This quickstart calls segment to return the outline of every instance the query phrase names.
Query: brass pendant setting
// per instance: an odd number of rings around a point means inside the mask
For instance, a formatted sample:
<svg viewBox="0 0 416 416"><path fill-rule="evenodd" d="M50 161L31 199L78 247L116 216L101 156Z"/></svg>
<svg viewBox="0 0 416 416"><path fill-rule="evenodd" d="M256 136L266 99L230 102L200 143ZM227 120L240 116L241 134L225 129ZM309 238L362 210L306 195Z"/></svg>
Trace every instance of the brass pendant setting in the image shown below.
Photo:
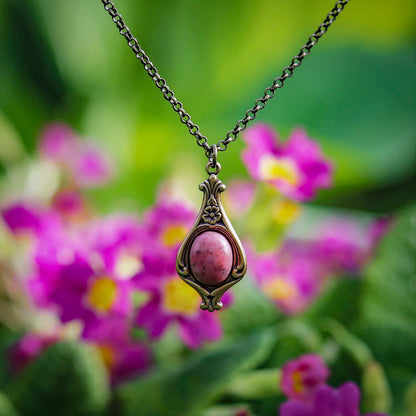
<svg viewBox="0 0 416 416"><path fill-rule="evenodd" d="M202 299L201 309L211 311L222 309L221 298L225 291L242 279L246 272L247 264L243 247L225 212L219 195L227 188L217 177L220 167L217 162L214 174L209 171L210 164L206 165L209 178L199 185L199 189L204 192L202 205L195 222L182 243L177 255L176 267L179 276L199 293Z"/></svg>

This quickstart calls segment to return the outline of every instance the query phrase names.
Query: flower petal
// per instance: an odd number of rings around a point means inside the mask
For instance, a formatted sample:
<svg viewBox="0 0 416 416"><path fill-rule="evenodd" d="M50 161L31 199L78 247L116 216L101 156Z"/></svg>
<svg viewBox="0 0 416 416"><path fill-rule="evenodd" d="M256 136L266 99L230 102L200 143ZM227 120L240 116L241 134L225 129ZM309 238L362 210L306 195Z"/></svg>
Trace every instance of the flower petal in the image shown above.
<svg viewBox="0 0 416 416"><path fill-rule="evenodd" d="M163 333L170 321L171 317L163 312L160 307L158 299L156 297L151 300L139 310L136 320L137 324L147 330L152 338L159 338Z"/></svg>
<svg viewBox="0 0 416 416"><path fill-rule="evenodd" d="M316 416L311 407L305 403L301 402L297 400L288 400L280 406L279 412L279 416ZM323 416L322 414L318 416Z"/></svg>
<svg viewBox="0 0 416 416"><path fill-rule="evenodd" d="M345 416L359 416L359 411L360 393L359 389L355 383L351 382L348 382L339 387L338 391L339 399L339 407L340 415Z"/></svg>
<svg viewBox="0 0 416 416"><path fill-rule="evenodd" d="M75 133L69 126L59 123L51 124L46 127L42 133L39 147L42 154L50 159L61 162L66 162L78 151L79 141Z"/></svg>
<svg viewBox="0 0 416 416"><path fill-rule="evenodd" d="M75 159L71 162L70 167L73 176L75 180L80 186L87 187L93 187L108 182L112 175L113 171L113 167L110 161L101 150L90 145L84 145L82 151L81 150Z"/></svg>
<svg viewBox="0 0 416 416"><path fill-rule="evenodd" d="M338 397L338 394L336 390L327 385L322 385L317 391L314 400L314 416L334 416L334 414L338 414L341 416L346 416L348 415L339 414ZM353 416L352 414L347 416Z"/></svg>
<svg viewBox="0 0 416 416"><path fill-rule="evenodd" d="M207 311L200 311L194 319L186 318L188 319L180 319L180 324L179 329L180 335L186 345L192 348L197 348L201 346L204 341L215 341L220 339L222 335L222 329L217 317L213 314Z"/></svg>
<svg viewBox="0 0 416 416"><path fill-rule="evenodd" d="M244 139L248 145L247 149L243 151L242 158L249 172L253 179L263 181L271 184L287 197L299 201L312 199L319 188L328 188L332 182L332 164L323 156L319 145L307 136L305 131L301 129L294 130L286 143L280 143L277 136L270 127L262 125L247 129Z"/></svg>

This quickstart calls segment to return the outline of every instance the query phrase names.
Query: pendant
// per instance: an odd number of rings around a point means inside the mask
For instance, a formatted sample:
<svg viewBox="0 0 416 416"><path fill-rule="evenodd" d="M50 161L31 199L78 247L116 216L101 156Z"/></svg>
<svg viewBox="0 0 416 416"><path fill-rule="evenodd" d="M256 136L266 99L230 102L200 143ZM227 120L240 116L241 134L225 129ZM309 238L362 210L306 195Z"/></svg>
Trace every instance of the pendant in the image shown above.
<svg viewBox="0 0 416 416"><path fill-rule="evenodd" d="M245 273L247 267L245 254L242 245L225 212L219 195L227 188L217 177L220 167L220 163L215 163L215 172L211 173L212 164L208 163L206 169L209 175L208 179L199 185L199 189L204 193L202 205L195 222L182 243L177 255L176 267L179 276L199 293L202 299L201 309L210 311L222 309L221 298L225 291L241 280Z"/></svg>

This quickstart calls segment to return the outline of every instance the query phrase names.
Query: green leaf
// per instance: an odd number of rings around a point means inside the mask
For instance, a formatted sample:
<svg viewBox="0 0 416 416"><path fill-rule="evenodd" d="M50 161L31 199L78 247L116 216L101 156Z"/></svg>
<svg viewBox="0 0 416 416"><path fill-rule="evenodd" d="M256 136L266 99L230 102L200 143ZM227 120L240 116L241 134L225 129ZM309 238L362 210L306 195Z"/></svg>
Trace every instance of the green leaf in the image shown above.
<svg viewBox="0 0 416 416"><path fill-rule="evenodd" d="M20 134L28 150L34 150L37 134L43 124L54 117L55 108L64 98L68 90L60 72L42 21L39 15L38 6L32 1L24 0L17 2L8 0L2 3L1 29L7 34L7 40L0 45L0 55L2 62L8 70L2 72L0 79L0 107ZM13 30L18 26L19 30Z"/></svg>
<svg viewBox="0 0 416 416"><path fill-rule="evenodd" d="M287 318L276 326L275 329L278 339L276 344L271 353L269 358L263 367L281 367L288 361L297 357L307 352L318 352L322 344L322 339L320 335L313 326L302 320L302 318L293 317L291 318Z"/></svg>
<svg viewBox="0 0 416 416"><path fill-rule="evenodd" d="M85 345L66 342L61 342L50 347L13 383L8 392L10 398L22 416L45 416L49 415L70 416L89 416L102 414L109 399L109 390L106 371L104 365L93 348Z"/></svg>
<svg viewBox="0 0 416 416"><path fill-rule="evenodd" d="M392 363L401 364L416 369L416 356L414 352L416 348L416 243L416 206L411 206L397 218L395 227L382 243L376 257L367 270L367 276L364 280L362 310L362 332L364 336L370 339L376 351L387 358L392 359Z"/></svg>
<svg viewBox="0 0 416 416"><path fill-rule="evenodd" d="M386 371L395 401L394 405L397 411L403 401L404 387L416 373L416 262L416 206L412 205L402 212L396 219L396 223L393 229L385 238L379 248L377 255L366 271L366 277L363 281L362 305L361 318L357 328L358 334L371 349L375 357L382 365Z"/></svg>
<svg viewBox="0 0 416 416"><path fill-rule="evenodd" d="M392 400L390 388L383 368L378 362L373 361L373 362L368 363L364 369L362 381L363 408L368 412L388 413L390 409Z"/></svg>
<svg viewBox="0 0 416 416"><path fill-rule="evenodd" d="M346 325L356 321L359 315L359 308L362 291L363 280L360 278L343 277L339 279L330 279L322 294L311 306L306 312L304 316L313 321L319 320L323 317L328 317L341 322Z"/></svg>
<svg viewBox="0 0 416 416"><path fill-rule="evenodd" d="M10 359L10 355L8 352L13 344L18 341L21 335L14 332L3 324L0 324L0 351L2 351L2 354L0 354L0 388L3 389L5 385L7 385L10 380L12 376L11 372Z"/></svg>
<svg viewBox="0 0 416 416"><path fill-rule="evenodd" d="M275 341L274 331L268 329L253 334L239 341L220 346L193 356L181 366L171 370L164 370L160 369L145 377L135 382L123 385L116 392L116 405L121 416L142 414L148 416L193 416L215 400L222 393L237 374L250 369L256 366L266 359Z"/></svg>
<svg viewBox="0 0 416 416"><path fill-rule="evenodd" d="M259 369L249 372L244 373L241 377L237 377L227 388L227 395L233 396L243 400L253 400L271 397L275 397L280 394L280 388L279 388L281 376L281 371L277 368L267 368L265 369Z"/></svg>
<svg viewBox="0 0 416 416"><path fill-rule="evenodd" d="M410 382L406 390L405 397L406 403L406 407L408 411L408 415L412 416L416 415L416 379L413 379L411 383Z"/></svg>
<svg viewBox="0 0 416 416"><path fill-rule="evenodd" d="M9 399L4 393L0 392L0 416L18 416L18 413L13 405L10 401Z"/></svg>
<svg viewBox="0 0 416 416"><path fill-rule="evenodd" d="M339 346L349 353L350 355L359 366L364 367L368 366L372 361L373 359L371 350L357 337L346 329L345 327L335 320L324 318L321 324L322 329L329 333Z"/></svg>

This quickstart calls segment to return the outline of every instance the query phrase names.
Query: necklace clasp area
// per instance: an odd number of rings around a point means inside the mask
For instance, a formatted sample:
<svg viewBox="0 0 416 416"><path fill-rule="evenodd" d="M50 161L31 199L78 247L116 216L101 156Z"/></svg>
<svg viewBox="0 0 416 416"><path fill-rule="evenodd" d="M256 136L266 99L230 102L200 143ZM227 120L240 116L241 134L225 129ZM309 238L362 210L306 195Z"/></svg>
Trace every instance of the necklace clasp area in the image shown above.
<svg viewBox="0 0 416 416"><path fill-rule="evenodd" d="M218 149L216 144L214 144L210 146L211 147L207 150L206 154L209 160L205 168L207 173L209 174L213 174L217 175L220 172L221 168L221 164L217 161Z"/></svg>

